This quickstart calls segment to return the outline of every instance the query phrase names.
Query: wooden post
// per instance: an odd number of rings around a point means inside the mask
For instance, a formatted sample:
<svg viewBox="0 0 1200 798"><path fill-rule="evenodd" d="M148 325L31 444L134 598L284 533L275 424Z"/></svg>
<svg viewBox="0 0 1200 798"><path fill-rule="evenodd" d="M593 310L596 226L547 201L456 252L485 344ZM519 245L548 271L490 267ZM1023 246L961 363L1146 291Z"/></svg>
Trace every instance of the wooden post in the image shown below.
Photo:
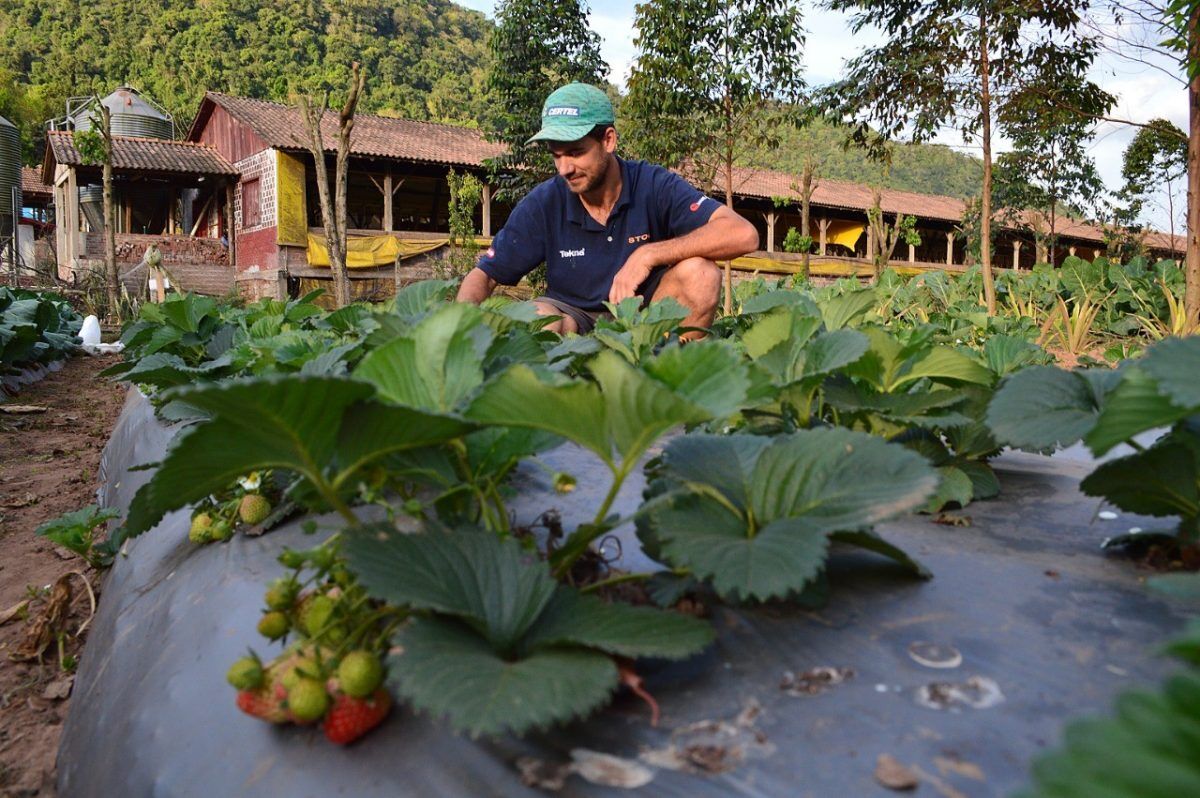
<svg viewBox="0 0 1200 798"><path fill-rule="evenodd" d="M915 263L915 246L911 242L908 246L908 259L909 263Z"/></svg>
<svg viewBox="0 0 1200 798"><path fill-rule="evenodd" d="M1019 260L1022 243L1020 240L1013 240L1013 257L1012 266L1013 270L1019 270L1020 266L1020 262Z"/></svg>
<svg viewBox="0 0 1200 798"><path fill-rule="evenodd" d="M946 254L946 265L953 265L953 251L955 235L954 231L946 232L947 243Z"/></svg>
<svg viewBox="0 0 1200 798"><path fill-rule="evenodd" d="M1093 259L1095 259L1101 257L1102 251L1099 249L1093 249Z"/></svg>
<svg viewBox="0 0 1200 798"><path fill-rule="evenodd" d="M383 188L382 192L384 204L383 213L383 223L384 231L388 233L393 232L394 226L393 195L393 176L390 167L385 174Z"/></svg>
<svg viewBox="0 0 1200 798"><path fill-rule="evenodd" d="M80 209L77 176L74 166L69 166L66 190L67 194L67 217L66 222L67 244L67 261L69 265L79 257Z"/></svg>
<svg viewBox="0 0 1200 798"><path fill-rule="evenodd" d="M230 267L236 269L237 263L236 252L237 248L236 221L234 207L236 184L232 179L226 182L226 197L225 201L226 207L226 233L228 244L228 258Z"/></svg>
<svg viewBox="0 0 1200 798"><path fill-rule="evenodd" d="M766 251L770 253L775 251L775 227L777 215L774 211L764 212L767 227L766 246Z"/></svg>
<svg viewBox="0 0 1200 798"><path fill-rule="evenodd" d="M1068 251L1070 256L1075 256L1076 254L1076 247L1071 245L1068 249Z"/></svg>
<svg viewBox="0 0 1200 798"><path fill-rule="evenodd" d="M124 230L121 232L129 233L133 233L132 226L133 222L132 211L132 203L128 202L126 197L124 196L126 192L122 191L122 204L124 212Z"/></svg>
<svg viewBox="0 0 1200 798"><path fill-rule="evenodd" d="M867 260L873 260L876 252L875 245L874 225L872 225L868 220L867 229L866 256Z"/></svg>
<svg viewBox="0 0 1200 798"><path fill-rule="evenodd" d="M444 181L435 182L435 187L431 210L431 231L436 231L438 227L439 208L443 184Z"/></svg>
<svg viewBox="0 0 1200 798"><path fill-rule="evenodd" d="M490 237L492 234L491 209L492 197L492 191L490 185L485 183L482 188L482 200L481 204L482 224L482 235Z"/></svg>
<svg viewBox="0 0 1200 798"><path fill-rule="evenodd" d="M827 217L822 217L818 220L819 236L819 254L824 257L827 253L827 233L830 221Z"/></svg>

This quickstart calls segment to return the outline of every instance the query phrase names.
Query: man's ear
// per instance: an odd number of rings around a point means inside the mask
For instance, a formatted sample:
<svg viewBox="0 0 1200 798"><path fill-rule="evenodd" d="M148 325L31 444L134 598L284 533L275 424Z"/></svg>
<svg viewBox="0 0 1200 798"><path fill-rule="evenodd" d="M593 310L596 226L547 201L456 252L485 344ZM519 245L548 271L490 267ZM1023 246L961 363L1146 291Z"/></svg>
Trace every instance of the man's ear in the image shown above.
<svg viewBox="0 0 1200 798"><path fill-rule="evenodd" d="M614 153L617 147L618 139L616 128L611 126L606 129L602 142L604 146L606 153L610 154Z"/></svg>

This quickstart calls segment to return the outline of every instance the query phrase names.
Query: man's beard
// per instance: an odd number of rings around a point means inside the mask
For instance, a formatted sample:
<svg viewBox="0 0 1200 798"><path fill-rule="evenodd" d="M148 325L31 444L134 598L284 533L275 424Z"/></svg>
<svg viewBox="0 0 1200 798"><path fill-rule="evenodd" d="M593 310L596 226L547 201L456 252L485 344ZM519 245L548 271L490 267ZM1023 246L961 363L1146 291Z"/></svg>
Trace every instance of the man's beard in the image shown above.
<svg viewBox="0 0 1200 798"><path fill-rule="evenodd" d="M588 193L596 189L602 185L606 177L608 169L612 166L610 160L606 158L599 172L586 181L581 188L576 188L567 183L572 192L578 195Z"/></svg>

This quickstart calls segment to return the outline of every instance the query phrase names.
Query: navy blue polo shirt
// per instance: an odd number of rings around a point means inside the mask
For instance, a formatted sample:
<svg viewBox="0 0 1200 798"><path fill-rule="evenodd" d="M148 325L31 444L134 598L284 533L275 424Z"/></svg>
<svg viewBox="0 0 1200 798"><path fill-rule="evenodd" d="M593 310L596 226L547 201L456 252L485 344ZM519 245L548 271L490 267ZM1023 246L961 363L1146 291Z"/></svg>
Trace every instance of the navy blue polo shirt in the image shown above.
<svg viewBox="0 0 1200 798"><path fill-rule="evenodd" d="M499 284L513 285L544 261L547 267L547 296L586 310L603 310L615 276L635 249L644 244L682 236L706 224L719 204L665 168L642 161L618 160L622 179L622 190L605 226L598 223L585 209L579 197L570 191L564 179L557 176L540 184L519 202L485 254L476 265Z"/></svg>

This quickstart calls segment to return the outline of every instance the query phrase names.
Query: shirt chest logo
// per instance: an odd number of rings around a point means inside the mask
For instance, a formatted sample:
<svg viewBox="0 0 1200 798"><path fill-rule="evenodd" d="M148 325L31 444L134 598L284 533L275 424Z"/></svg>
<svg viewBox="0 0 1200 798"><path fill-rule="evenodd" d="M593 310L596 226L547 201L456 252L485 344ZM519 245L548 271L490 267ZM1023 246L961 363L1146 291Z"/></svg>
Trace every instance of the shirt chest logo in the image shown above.
<svg viewBox="0 0 1200 798"><path fill-rule="evenodd" d="M633 236L628 237L627 242L631 244L648 241L651 236L647 233L639 235Z"/></svg>
<svg viewBox="0 0 1200 798"><path fill-rule="evenodd" d="M560 258L567 258L580 257L585 255L585 248L579 248L581 249L559 250Z"/></svg>

